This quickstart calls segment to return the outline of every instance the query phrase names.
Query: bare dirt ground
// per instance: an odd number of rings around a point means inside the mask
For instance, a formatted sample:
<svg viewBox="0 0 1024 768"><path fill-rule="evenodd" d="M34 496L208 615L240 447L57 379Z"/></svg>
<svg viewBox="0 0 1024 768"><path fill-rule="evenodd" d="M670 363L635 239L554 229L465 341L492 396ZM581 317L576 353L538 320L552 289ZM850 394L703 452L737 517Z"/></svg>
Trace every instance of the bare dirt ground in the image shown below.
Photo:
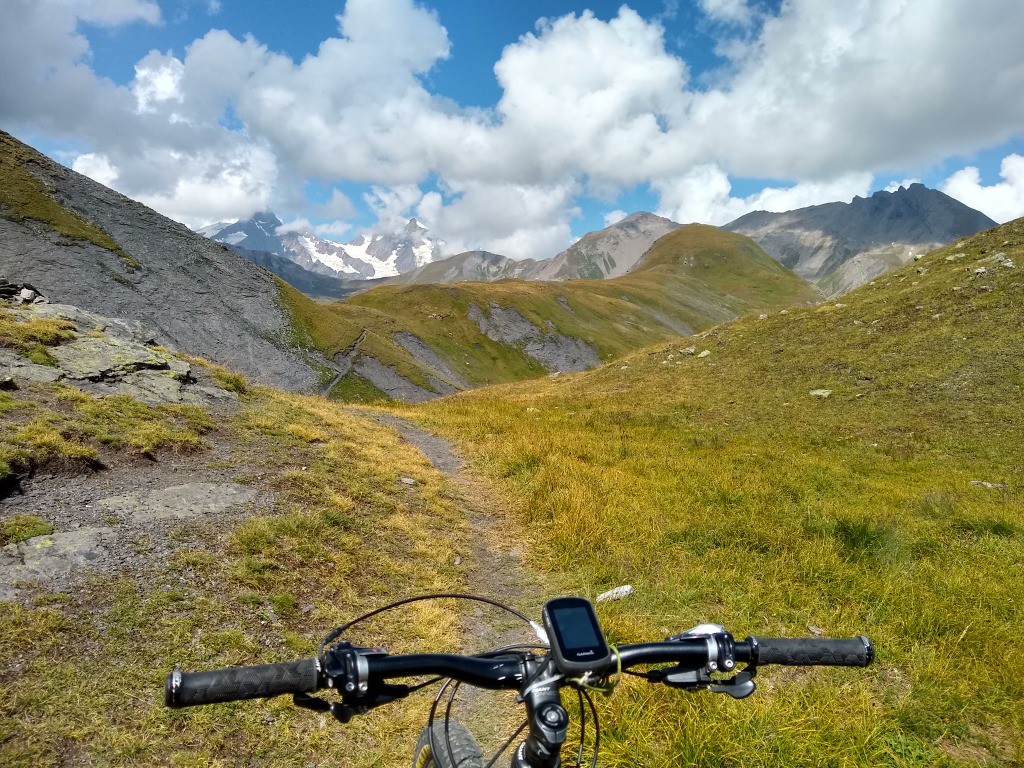
<svg viewBox="0 0 1024 768"><path fill-rule="evenodd" d="M209 450L184 454L161 452L152 458L102 454L96 471L44 470L21 482L19 492L0 500L0 517L31 514L53 525L53 534L0 548L0 599L29 601L37 585L59 591L72 590L90 571L119 572L139 581L149 577L161 578L166 563L177 550L215 548L219 535L244 516L267 513L273 508L274 494L259 482L258 455L247 455L248 450L216 435L206 435Z"/></svg>

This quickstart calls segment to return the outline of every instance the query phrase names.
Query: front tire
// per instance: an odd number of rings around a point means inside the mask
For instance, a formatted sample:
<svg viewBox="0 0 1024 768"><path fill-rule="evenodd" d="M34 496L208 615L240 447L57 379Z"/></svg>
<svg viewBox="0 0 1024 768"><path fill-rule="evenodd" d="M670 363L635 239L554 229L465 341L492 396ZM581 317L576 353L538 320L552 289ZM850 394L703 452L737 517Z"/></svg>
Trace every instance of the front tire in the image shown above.
<svg viewBox="0 0 1024 768"><path fill-rule="evenodd" d="M448 719L446 732L446 721L438 720L431 726L424 728L417 743L414 755L413 768L482 768L484 761L480 749L471 733L458 721Z"/></svg>

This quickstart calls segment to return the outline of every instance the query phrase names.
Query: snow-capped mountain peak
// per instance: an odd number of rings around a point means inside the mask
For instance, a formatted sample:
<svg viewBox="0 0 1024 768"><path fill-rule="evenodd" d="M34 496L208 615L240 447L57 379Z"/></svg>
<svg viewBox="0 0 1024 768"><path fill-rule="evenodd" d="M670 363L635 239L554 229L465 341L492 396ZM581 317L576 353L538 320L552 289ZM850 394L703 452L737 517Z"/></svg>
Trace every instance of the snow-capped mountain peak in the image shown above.
<svg viewBox="0 0 1024 768"><path fill-rule="evenodd" d="M429 237L427 228L414 219L410 219L402 229L394 232L365 232L346 244L321 238L309 232L281 232L282 222L271 210L255 214L247 220L205 227L199 232L210 238L242 249L268 252L283 256L309 270L327 275L352 279L364 279L395 276L428 264L442 257L443 242Z"/></svg>

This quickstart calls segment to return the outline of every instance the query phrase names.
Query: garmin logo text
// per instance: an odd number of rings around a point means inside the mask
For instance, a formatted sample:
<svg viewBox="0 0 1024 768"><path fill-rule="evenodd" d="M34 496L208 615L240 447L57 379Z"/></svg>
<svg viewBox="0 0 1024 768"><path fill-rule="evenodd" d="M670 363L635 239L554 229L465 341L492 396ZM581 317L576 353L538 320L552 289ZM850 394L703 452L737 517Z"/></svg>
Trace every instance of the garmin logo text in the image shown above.
<svg viewBox="0 0 1024 768"><path fill-rule="evenodd" d="M593 649L592 649L585 651L581 651L576 654L578 656L593 656L595 652Z"/></svg>

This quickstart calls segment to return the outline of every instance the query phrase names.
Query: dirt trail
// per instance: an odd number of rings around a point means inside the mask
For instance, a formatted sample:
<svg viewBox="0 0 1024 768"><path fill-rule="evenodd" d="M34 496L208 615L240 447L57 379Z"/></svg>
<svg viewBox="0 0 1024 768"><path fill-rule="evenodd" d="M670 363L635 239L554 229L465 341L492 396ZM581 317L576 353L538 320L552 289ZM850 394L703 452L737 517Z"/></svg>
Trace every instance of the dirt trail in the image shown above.
<svg viewBox="0 0 1024 768"><path fill-rule="evenodd" d="M436 468L447 476L471 530L472 561L467 568L467 585L470 593L496 599L538 620L546 593L524 564L522 545L508 528L499 497L486 479L470 470L454 451L453 445L442 437L429 433L394 415L359 411L358 415L367 416L399 432L403 439L418 448ZM457 718L464 721L477 738L486 756L492 753L518 725L522 712L508 692L489 692L466 686L460 689L455 711ZM465 652L472 653L524 643L536 643L537 639L531 630L520 620L496 609L468 603L464 621Z"/></svg>
<svg viewBox="0 0 1024 768"><path fill-rule="evenodd" d="M472 561L467 568L468 586L472 593L498 600L520 610L533 618L539 616L538 606L543 602L540 588L524 566L522 546L508 530L501 528L504 522L497 496L486 479L468 469L462 459L455 454L453 445L444 438L425 431L394 415L359 411L360 415L367 416L399 432L404 440L417 447L438 470L445 474L451 483L459 506L464 512L472 533ZM468 650L479 651L517 642L528 642L534 639L530 630L519 620L510 617L508 623L500 612L492 611L481 605L480 609L471 609L471 618L474 622Z"/></svg>

